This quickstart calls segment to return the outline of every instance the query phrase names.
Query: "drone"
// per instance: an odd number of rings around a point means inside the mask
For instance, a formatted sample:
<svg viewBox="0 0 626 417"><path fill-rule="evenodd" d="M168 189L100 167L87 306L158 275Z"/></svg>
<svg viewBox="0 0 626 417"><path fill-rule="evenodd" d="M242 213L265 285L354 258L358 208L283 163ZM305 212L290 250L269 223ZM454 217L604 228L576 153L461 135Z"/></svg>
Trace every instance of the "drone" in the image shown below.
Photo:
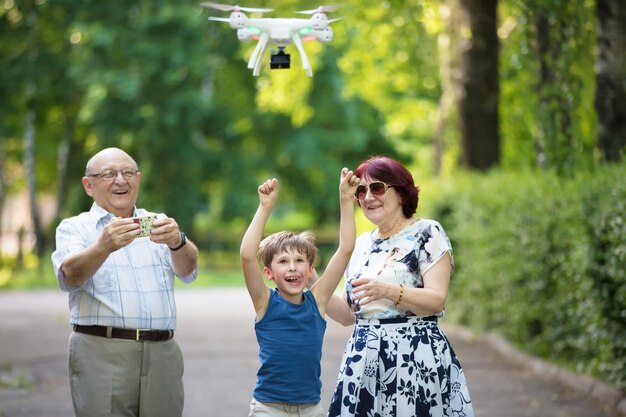
<svg viewBox="0 0 626 417"><path fill-rule="evenodd" d="M333 40L333 31L329 24L341 19L329 20L326 13L336 11L337 6L321 6L315 9L296 12L302 14L310 14L311 18L249 18L243 13L264 13L273 11L274 9L241 7L209 2L203 2L200 6L223 11L231 11L230 18L209 16L208 20L229 23L230 27L237 30L237 36L240 41L257 40L258 42L248 62L248 68L253 70L253 76L258 76L260 72L261 62L271 42L278 47L278 51L271 50L270 63L270 69L288 69L290 65L290 54L285 53L285 48L293 42L300 54L303 68L308 76L312 78L312 70L303 46L303 41L318 41L327 43Z"/></svg>

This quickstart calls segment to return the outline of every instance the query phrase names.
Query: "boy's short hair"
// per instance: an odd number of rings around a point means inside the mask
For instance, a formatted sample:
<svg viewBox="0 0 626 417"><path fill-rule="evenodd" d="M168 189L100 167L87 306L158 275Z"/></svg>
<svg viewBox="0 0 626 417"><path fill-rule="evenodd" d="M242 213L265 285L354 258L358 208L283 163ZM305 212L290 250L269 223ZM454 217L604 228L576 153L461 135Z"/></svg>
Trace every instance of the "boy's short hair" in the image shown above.
<svg viewBox="0 0 626 417"><path fill-rule="evenodd" d="M264 266L269 267L274 257L281 252L294 249L300 253L304 254L311 265L313 265L318 253L318 249L315 244L315 234L310 231L304 231L298 234L288 231L282 231L270 235L261 241L258 252L259 259L263 262Z"/></svg>

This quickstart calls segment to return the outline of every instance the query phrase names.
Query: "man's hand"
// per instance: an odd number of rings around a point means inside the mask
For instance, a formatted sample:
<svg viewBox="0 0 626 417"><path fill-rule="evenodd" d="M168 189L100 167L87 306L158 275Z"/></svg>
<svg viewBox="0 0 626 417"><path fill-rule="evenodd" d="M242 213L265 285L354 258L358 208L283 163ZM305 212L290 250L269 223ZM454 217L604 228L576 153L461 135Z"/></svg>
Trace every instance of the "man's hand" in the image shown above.
<svg viewBox="0 0 626 417"><path fill-rule="evenodd" d="M179 227L175 219L165 216L159 216L154 222L150 237L150 240L159 244L165 244L171 248L175 248L181 244L181 236Z"/></svg>
<svg viewBox="0 0 626 417"><path fill-rule="evenodd" d="M140 225L136 223L130 218L114 218L105 225L98 239L98 244L110 253L111 253L131 243L141 232Z"/></svg>

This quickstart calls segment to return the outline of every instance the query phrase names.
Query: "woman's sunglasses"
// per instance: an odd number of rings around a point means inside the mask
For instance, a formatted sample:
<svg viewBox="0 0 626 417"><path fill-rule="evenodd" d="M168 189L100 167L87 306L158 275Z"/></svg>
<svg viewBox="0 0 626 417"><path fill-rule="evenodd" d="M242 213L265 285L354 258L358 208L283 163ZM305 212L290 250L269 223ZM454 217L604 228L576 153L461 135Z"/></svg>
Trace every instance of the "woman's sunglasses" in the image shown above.
<svg viewBox="0 0 626 417"><path fill-rule="evenodd" d="M355 193L355 199L364 199L367 193L368 188L372 195L376 196L380 196L386 193L388 188L392 188L394 185L388 185L379 181L370 183L369 185L361 185L357 186Z"/></svg>

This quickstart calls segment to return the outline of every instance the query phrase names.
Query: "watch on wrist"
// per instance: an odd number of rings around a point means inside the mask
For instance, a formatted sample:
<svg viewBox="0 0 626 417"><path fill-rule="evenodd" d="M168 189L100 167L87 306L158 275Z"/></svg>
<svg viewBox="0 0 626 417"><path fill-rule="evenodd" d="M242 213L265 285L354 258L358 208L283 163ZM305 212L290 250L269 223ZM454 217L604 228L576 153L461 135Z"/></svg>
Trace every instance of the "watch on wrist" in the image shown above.
<svg viewBox="0 0 626 417"><path fill-rule="evenodd" d="M181 241L179 245L173 248L169 247L170 250L172 251L176 251L180 249L184 246L186 245L186 236L184 232L180 232L180 235Z"/></svg>

